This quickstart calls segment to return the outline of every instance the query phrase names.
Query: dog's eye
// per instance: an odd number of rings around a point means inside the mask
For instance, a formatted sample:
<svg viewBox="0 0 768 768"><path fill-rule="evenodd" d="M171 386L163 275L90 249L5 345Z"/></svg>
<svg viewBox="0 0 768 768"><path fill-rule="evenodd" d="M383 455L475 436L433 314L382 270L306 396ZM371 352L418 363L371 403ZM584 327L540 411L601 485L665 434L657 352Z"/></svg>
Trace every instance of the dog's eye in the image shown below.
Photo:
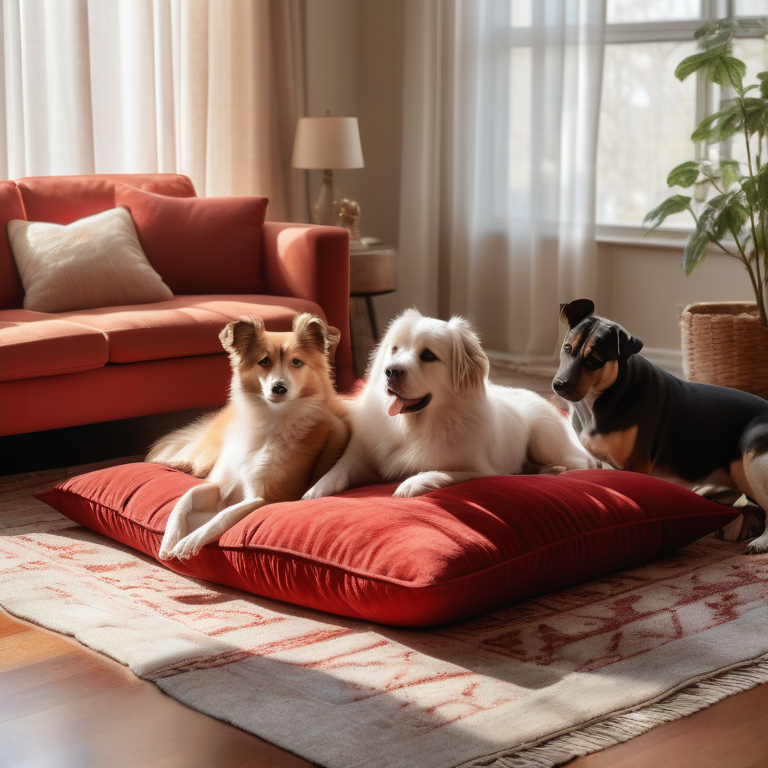
<svg viewBox="0 0 768 768"><path fill-rule="evenodd" d="M294 367L299 367L305 364L299 359L295 358L291 361L291 365Z"/></svg>
<svg viewBox="0 0 768 768"><path fill-rule="evenodd" d="M420 355L420 359L425 362L437 361L438 357L429 349L425 349Z"/></svg>
<svg viewBox="0 0 768 768"><path fill-rule="evenodd" d="M604 362L599 360L595 357L589 354L584 360L584 365L587 369L591 370L595 370L603 366Z"/></svg>
<svg viewBox="0 0 768 768"><path fill-rule="evenodd" d="M258 362L259 366L265 367L269 366L271 361L270 360L268 356Z"/></svg>
<svg viewBox="0 0 768 768"><path fill-rule="evenodd" d="M393 346L391 350L392 354L393 354L397 353L398 349L398 347L397 346Z"/></svg>
<svg viewBox="0 0 768 768"><path fill-rule="evenodd" d="M569 355L572 351L572 346L567 343L563 345L563 351Z"/></svg>

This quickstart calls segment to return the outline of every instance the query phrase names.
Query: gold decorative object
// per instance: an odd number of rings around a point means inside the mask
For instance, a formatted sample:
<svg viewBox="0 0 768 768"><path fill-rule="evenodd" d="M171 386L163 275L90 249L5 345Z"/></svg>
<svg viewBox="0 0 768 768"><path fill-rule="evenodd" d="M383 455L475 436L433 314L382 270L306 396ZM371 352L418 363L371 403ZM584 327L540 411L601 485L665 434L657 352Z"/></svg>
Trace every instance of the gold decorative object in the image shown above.
<svg viewBox="0 0 768 768"><path fill-rule="evenodd" d="M359 223L361 215L360 205L356 201L346 198L342 198L336 207L337 225L348 229L350 236L350 245L359 245L361 242Z"/></svg>

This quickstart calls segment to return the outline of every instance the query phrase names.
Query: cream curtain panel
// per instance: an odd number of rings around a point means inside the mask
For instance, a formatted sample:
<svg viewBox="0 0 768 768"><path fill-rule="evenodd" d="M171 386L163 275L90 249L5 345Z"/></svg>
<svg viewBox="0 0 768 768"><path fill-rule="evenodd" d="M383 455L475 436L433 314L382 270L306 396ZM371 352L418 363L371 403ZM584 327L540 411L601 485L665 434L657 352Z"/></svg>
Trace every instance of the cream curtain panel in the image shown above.
<svg viewBox="0 0 768 768"><path fill-rule="evenodd" d="M605 25L605 0L414 0L406 3L406 52L400 248L400 290L403 304L444 318L456 313L474 318L487 348L505 352L524 363L550 364L555 360L559 333L559 303L596 294L596 256L594 213L595 162Z"/></svg>
<svg viewBox="0 0 768 768"><path fill-rule="evenodd" d="M0 0L0 37L2 69L0 97L4 118L0 123L0 178L50 174L176 172L191 176L199 195L257 194L269 197L268 217L274 220L306 220L305 174L291 169L293 131L304 104L302 0Z"/></svg>

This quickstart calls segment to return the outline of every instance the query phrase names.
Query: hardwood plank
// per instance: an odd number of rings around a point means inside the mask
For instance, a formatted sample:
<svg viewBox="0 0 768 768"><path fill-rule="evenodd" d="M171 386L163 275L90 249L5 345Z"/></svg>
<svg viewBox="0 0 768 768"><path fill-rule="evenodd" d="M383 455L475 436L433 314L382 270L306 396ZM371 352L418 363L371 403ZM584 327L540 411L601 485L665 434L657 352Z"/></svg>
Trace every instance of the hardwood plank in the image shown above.
<svg viewBox="0 0 768 768"><path fill-rule="evenodd" d="M768 684L763 684L751 690L728 698L702 711L654 729L629 741L568 763L569 768L647 768L653 766L676 768L766 768L768 764Z"/></svg>
<svg viewBox="0 0 768 768"><path fill-rule="evenodd" d="M237 768L249 766L268 768L310 768L312 764L227 724L193 710L167 696L155 686L134 676L127 668L71 640L0 612L0 624L6 632L14 625L17 630L0 640L0 760L3 765L76 765L80 768L131 768L135 766L163 768Z"/></svg>

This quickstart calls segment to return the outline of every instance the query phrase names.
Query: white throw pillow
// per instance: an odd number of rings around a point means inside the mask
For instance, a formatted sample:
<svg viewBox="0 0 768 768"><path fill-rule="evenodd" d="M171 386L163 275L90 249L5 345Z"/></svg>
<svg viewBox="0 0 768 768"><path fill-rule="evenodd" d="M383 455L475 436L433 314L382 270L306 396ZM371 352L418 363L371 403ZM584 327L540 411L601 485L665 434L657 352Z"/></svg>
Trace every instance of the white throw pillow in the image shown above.
<svg viewBox="0 0 768 768"><path fill-rule="evenodd" d="M76 221L68 225L10 220L7 225L9 241L25 292L23 305L25 309L43 312L59 312L108 306L151 303L173 298L172 292L149 263L142 249L129 211L122 206Z"/></svg>

